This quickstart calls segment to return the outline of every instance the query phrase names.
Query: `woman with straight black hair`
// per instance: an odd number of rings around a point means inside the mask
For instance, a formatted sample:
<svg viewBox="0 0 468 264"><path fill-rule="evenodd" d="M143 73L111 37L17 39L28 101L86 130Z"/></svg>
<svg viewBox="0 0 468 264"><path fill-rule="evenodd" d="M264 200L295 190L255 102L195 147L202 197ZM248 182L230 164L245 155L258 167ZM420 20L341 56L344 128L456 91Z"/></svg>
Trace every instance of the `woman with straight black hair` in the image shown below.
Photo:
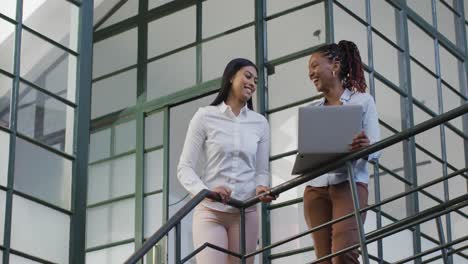
<svg viewBox="0 0 468 264"><path fill-rule="evenodd" d="M234 252L239 252L240 217L240 210L224 204L232 197L241 201L269 190L269 127L266 119L261 115L253 111L252 96L256 92L257 80L257 68L254 63L246 59L239 58L228 62L223 74L221 88L217 96L211 105L199 108L190 122L178 167L177 177L184 188L193 195L204 189L208 189L219 194L224 203L206 200L196 207L193 218L193 241L196 249L207 242ZM246 208L246 251L250 252L255 250L258 232L258 221L256 207ZM239 259L208 247L195 256L198 264L216 264L239 263ZM202 166L203 173L197 173L197 162L201 156L207 161ZM270 202L274 197L265 195L260 198L263 202ZM247 263L253 263L253 257L247 259Z"/></svg>
<svg viewBox="0 0 468 264"><path fill-rule="evenodd" d="M349 147L350 151L355 151L366 147L380 139L380 135L377 112L372 96L366 93L366 86L361 58L357 46L351 41L342 40L337 44L329 44L321 47L311 55L309 62L309 77L318 91L322 93L325 97L312 105L325 107L333 105L362 105L363 130L355 136ZM354 207L347 175L346 170L341 169L320 176L308 182L303 195L305 221L310 229L353 212ZM317 259L359 243L359 235L355 218L351 217L320 229L312 233ZM367 161L378 159L380 153L373 153L366 158L357 160L352 162L357 188L360 208L367 207L369 175L367 169ZM359 252L355 249L319 263L347 264L358 263ZM362 218L364 223L366 214L362 213Z"/></svg>

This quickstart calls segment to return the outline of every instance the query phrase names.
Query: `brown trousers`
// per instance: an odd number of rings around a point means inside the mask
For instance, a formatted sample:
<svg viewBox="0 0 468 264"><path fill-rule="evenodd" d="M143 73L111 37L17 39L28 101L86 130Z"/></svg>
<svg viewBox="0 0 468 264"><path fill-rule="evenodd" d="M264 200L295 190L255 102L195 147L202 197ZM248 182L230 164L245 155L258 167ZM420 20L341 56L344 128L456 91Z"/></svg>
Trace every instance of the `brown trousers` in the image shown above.
<svg viewBox="0 0 468 264"><path fill-rule="evenodd" d="M350 187L348 181L337 184L324 187L315 187L307 186L304 192L304 214L306 222L309 228L313 228L354 211L352 196ZM359 235L355 217L353 216L330 226L322 228L312 233L317 258L320 258L345 248L359 243ZM357 249L347 252L328 260L320 262L322 264L343 264L358 263L359 254ZM368 192L367 184L357 182L357 188L360 208L367 207ZM366 217L365 213L361 215L364 223Z"/></svg>

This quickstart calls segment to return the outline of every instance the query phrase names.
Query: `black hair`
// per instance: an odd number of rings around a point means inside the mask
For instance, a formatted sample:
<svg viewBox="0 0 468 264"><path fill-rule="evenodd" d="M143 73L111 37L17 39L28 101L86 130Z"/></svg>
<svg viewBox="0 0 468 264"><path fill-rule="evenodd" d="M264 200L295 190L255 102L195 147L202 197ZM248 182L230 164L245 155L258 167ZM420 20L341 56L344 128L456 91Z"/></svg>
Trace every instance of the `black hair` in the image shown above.
<svg viewBox="0 0 468 264"><path fill-rule="evenodd" d="M361 59L359 51L357 47L354 42L349 41L345 40L341 40L338 44L333 43L320 47L316 52L320 53L332 61L339 61L341 66L340 71L338 77L343 83L344 87L350 90L356 90L359 92L364 93L367 87L364 76L364 73Z"/></svg>
<svg viewBox="0 0 468 264"><path fill-rule="evenodd" d="M241 58L237 58L232 60L226 65L222 78L221 87L219 92L217 96L214 100L210 105L214 106L226 101L231 91L232 85L231 80L238 71L242 68L247 66L251 66L255 68L258 73L257 67L254 63L247 59ZM250 110L254 110L253 109L252 97L247 101L247 105Z"/></svg>

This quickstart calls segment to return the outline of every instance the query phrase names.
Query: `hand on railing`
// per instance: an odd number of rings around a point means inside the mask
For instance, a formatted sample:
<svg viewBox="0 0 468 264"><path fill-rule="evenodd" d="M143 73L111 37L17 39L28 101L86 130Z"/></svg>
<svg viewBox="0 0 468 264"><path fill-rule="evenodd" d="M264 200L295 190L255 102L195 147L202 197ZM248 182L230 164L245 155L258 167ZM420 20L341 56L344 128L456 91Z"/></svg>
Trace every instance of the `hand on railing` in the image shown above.
<svg viewBox="0 0 468 264"><path fill-rule="evenodd" d="M273 200L277 200L275 199L279 196L276 196L270 193L270 188L266 186L262 186L260 185L256 187L256 195L259 196L259 200L262 202L267 203L272 201Z"/></svg>
<svg viewBox="0 0 468 264"><path fill-rule="evenodd" d="M212 189L212 192L214 192L218 194L221 199L222 203L225 204L230 200L230 198L232 191L230 188L223 186L217 186Z"/></svg>

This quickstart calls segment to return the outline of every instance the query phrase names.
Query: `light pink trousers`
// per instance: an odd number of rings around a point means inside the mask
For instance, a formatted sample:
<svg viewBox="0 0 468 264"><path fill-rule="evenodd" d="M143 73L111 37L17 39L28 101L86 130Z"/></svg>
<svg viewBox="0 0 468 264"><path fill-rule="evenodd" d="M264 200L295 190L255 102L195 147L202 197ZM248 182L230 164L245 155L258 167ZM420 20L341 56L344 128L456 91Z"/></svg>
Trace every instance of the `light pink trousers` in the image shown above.
<svg viewBox="0 0 468 264"><path fill-rule="evenodd" d="M213 210L201 205L195 208L193 219L193 237L194 249L198 248L207 242L236 253L240 252L239 244L240 238L240 213L229 213ZM197 264L227 264L240 263L240 259L221 252L211 248L206 248L196 255ZM258 231L258 225L257 210L246 212L246 250L248 254L256 249ZM254 264L254 256L246 260L248 264Z"/></svg>

